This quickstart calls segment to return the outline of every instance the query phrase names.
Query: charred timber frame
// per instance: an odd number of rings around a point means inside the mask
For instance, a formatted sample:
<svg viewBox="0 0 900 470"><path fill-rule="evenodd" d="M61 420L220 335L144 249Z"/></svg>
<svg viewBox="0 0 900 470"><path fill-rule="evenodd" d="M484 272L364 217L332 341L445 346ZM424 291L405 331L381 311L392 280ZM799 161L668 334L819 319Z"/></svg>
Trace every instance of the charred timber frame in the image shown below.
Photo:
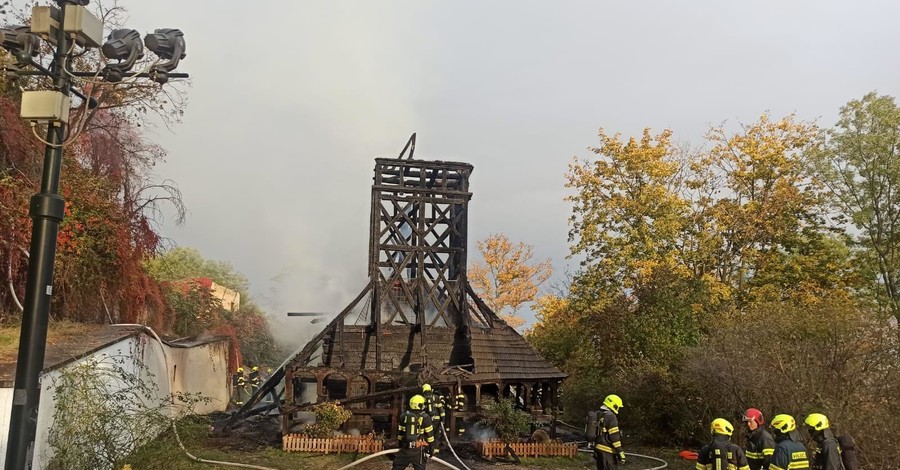
<svg viewBox="0 0 900 470"><path fill-rule="evenodd" d="M428 329L436 326L455 327L460 336L467 337L470 326L466 298L466 258L468 202L471 198L469 179L473 166L464 163L392 159L376 159L370 219L370 242L368 270L373 289L371 326L376 332L376 371L383 368L381 333L382 325L391 325L396 322L413 326L419 336L423 364L427 364ZM471 353L463 345L449 363L453 365L470 363Z"/></svg>
<svg viewBox="0 0 900 470"><path fill-rule="evenodd" d="M288 359L226 424L226 431L242 418L264 409L259 401L284 379L284 404L281 408L283 433L290 433L296 424L294 413L324 400L336 400L350 407L355 416L365 419L390 416L389 435L397 429L397 416L405 404L404 396L418 389L425 381L452 394L465 393L470 400L467 410L455 413L449 424L455 433L458 418L470 418L476 413L483 397L514 396L523 407L539 415L554 415L557 408L557 387L565 375L553 367L532 368L535 351L525 357L504 355L505 372L501 376L499 356L477 365L473 353L473 335L477 335L480 354L499 355L506 344L513 352L528 344L493 312L476 294L466 279L469 180L473 167L466 163L401 159L377 159L371 197L368 285L322 331ZM314 385L315 399L296 393L296 383L311 395ZM502 342L513 335L518 343Z"/></svg>

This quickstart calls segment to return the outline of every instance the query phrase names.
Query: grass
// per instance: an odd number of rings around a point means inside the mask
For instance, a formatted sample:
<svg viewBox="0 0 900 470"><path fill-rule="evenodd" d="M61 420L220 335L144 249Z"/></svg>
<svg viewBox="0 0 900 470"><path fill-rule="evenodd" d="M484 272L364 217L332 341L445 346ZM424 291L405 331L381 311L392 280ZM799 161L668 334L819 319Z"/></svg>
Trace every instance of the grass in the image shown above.
<svg viewBox="0 0 900 470"><path fill-rule="evenodd" d="M189 418L181 421L178 426L179 434L190 452L203 459L260 465L280 469L334 470L352 462L357 456L350 454L335 455L287 453L277 448L256 445L240 438L219 438L209 436L209 420L205 418ZM159 438L143 447L126 460L133 470L158 469L176 470L229 469L234 467L192 462L177 445L172 432L168 431ZM549 458L522 458L520 466L508 463L494 464L486 461L466 462L474 470L496 469L500 470L549 469L593 469L595 465L590 454L579 453L578 459L570 459L561 457ZM667 461L671 470L694 470L694 462L687 462L677 457L678 449L630 446L628 452L657 456ZM384 456L359 465L353 470L383 470L391 466ZM648 468L655 464L649 460L631 457L625 468L637 470ZM427 468L446 468L432 462Z"/></svg>
<svg viewBox="0 0 900 470"><path fill-rule="evenodd" d="M330 455L316 454L288 453L277 448L255 445L237 438L216 438L208 435L209 420L201 416L182 420L178 424L178 431L186 448L194 455L205 460L211 460L253 464L281 469L337 469L355 460L353 454ZM129 463L133 470L157 470L163 468L169 470L232 469L236 467L202 463L193 461L179 448L173 433L169 430L157 439L139 449L122 464ZM384 460L375 459L376 463L372 466L361 465L355 468L364 469L384 468Z"/></svg>
<svg viewBox="0 0 900 470"><path fill-rule="evenodd" d="M590 454L583 453L579 453L575 459L563 457L549 457L533 458L529 457L521 458L521 466L528 468L561 469L588 468L594 468L595 464Z"/></svg>
<svg viewBox="0 0 900 470"><path fill-rule="evenodd" d="M48 343L60 341L102 328L102 325L80 323L65 321L51 322L49 326L47 339ZM0 358L14 358L18 353L18 349L20 333L20 326L17 324L4 324L0 326Z"/></svg>

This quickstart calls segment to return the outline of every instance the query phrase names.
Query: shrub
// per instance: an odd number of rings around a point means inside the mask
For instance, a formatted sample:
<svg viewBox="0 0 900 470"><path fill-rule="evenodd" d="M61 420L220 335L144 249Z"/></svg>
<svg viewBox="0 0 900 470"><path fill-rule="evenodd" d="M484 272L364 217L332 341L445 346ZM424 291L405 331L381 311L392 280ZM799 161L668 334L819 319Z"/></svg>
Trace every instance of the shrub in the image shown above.
<svg viewBox="0 0 900 470"><path fill-rule="evenodd" d="M500 439L505 443L515 442L521 435L529 432L532 421L532 417L526 412L516 409L513 399L499 399L493 402L488 402L483 406L482 415L479 423L492 428Z"/></svg>
<svg viewBox="0 0 900 470"><path fill-rule="evenodd" d="M191 414L193 406L208 399L196 394L179 394L161 396L147 367L134 354L97 357L65 367L47 388L54 389L56 400L53 425L49 432L48 441L53 451L49 469L92 470L119 468L129 454L158 435L169 423L170 418Z"/></svg>
<svg viewBox="0 0 900 470"><path fill-rule="evenodd" d="M312 407L316 417L316 423L305 425L302 432L304 435L315 438L323 438L330 437L352 416L352 412L343 408L338 402L323 402Z"/></svg>

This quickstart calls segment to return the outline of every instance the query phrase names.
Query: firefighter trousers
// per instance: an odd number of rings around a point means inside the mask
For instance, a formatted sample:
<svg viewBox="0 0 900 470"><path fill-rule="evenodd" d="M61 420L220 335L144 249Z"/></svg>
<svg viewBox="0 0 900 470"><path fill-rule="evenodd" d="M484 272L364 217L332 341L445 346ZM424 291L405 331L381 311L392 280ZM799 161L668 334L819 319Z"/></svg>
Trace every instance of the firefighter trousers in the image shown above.
<svg viewBox="0 0 900 470"><path fill-rule="evenodd" d="M414 470L425 470L426 466L426 461L424 451L418 448L401 448L393 461L392 470L404 470L411 464Z"/></svg>
<svg viewBox="0 0 900 470"><path fill-rule="evenodd" d="M617 470L618 466L614 454L597 450L594 450L594 457L596 462L596 466L597 470Z"/></svg>

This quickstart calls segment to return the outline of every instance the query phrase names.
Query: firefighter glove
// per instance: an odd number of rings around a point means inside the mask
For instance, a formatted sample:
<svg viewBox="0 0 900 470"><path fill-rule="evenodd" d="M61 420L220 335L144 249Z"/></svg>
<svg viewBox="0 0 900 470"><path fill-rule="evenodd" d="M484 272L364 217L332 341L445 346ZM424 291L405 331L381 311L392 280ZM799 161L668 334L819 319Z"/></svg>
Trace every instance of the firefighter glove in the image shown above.
<svg viewBox="0 0 900 470"><path fill-rule="evenodd" d="M619 460L620 464L624 465L626 462L626 457L624 452L619 452L618 455Z"/></svg>

